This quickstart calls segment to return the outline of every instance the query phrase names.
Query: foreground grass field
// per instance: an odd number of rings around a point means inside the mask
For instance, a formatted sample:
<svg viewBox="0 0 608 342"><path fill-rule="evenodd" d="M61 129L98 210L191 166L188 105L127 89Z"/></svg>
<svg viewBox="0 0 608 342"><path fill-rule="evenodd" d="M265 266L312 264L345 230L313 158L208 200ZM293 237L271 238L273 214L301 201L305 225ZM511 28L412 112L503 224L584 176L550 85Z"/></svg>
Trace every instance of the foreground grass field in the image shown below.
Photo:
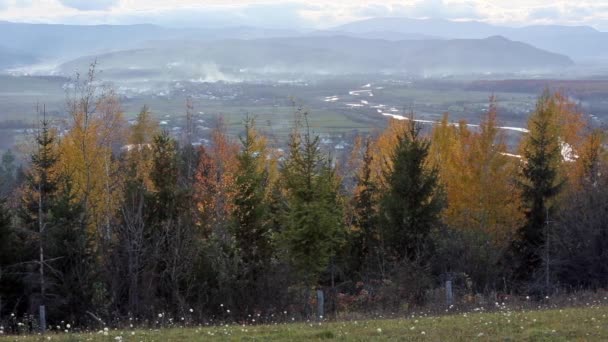
<svg viewBox="0 0 608 342"><path fill-rule="evenodd" d="M0 342L17 341L135 341L300 341L316 340L365 341L371 340L384 341L400 340L405 341L608 341L608 306L590 306L581 308L512 312L505 309L491 313L470 313L431 317L410 317L402 319L386 319L324 323L300 323L252 326L232 325L217 327L183 328L172 328L156 330L110 330L84 334L49 334L45 336L8 336L0 337Z"/></svg>

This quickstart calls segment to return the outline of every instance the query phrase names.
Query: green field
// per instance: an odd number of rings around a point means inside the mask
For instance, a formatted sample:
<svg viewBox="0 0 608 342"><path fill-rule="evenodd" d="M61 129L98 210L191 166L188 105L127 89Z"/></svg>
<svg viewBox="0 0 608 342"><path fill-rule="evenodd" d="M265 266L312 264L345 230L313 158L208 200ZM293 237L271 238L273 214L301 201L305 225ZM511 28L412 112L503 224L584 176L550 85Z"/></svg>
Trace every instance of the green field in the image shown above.
<svg viewBox="0 0 608 342"><path fill-rule="evenodd" d="M148 330L104 330L83 334L48 334L44 336L10 336L0 337L0 342L17 341L199 341L295 341L320 340L357 341L377 340L382 341L577 341L608 341L608 306L588 306L584 308L577 308L514 312L506 310L490 313L465 313L433 317L411 317L400 319L383 319L354 321L313 323L279 323L272 325L238 325L234 324L214 327L169 328Z"/></svg>

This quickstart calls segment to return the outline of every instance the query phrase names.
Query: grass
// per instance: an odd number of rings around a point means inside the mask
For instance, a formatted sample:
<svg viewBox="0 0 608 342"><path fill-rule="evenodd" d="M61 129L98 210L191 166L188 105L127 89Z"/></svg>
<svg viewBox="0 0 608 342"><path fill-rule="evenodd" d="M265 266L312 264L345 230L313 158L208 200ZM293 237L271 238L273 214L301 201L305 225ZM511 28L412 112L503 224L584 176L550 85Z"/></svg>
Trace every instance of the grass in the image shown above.
<svg viewBox="0 0 608 342"><path fill-rule="evenodd" d="M411 317L400 319L381 319L360 321L293 323L279 323L272 325L229 325L213 327L172 328L148 330L112 330L81 334L49 334L45 336L10 336L0 337L0 342L19 341L119 341L305 341L312 340L365 341L371 340L384 341L570 341L608 341L608 306L590 306L582 308L575 308L513 312L505 309L491 313L480 312L430 317Z"/></svg>

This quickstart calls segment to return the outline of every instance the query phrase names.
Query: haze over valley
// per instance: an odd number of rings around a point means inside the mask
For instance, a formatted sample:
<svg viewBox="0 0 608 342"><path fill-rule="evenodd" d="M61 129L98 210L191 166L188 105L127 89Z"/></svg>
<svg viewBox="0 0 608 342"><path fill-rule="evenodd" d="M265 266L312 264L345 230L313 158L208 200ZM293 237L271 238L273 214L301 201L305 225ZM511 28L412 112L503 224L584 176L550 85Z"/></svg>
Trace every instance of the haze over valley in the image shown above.
<svg viewBox="0 0 608 342"><path fill-rule="evenodd" d="M76 74L84 74L95 62L99 81L111 87L120 95L123 111L133 117L145 103L171 130L180 131L187 98L201 116L200 129L208 129L217 115L222 114L234 134L246 112L258 116L275 135L285 137L294 108L301 105L310 110L312 123L316 130L343 142L345 134L383 128L388 116L413 111L423 121L439 120L446 111L454 122L462 118L475 123L487 108L489 96L496 95L501 109L501 120L505 126L523 127L539 92L547 86L562 89L592 115L594 122L601 124L608 113L608 105L603 99L608 87L602 80L607 75L608 33L582 25L534 24L516 26L472 20L453 20L437 18L411 18L391 16L359 19L323 27L296 25L275 26L222 24L159 25L144 22L130 25L104 24L100 25L0 22L0 109L4 120L10 120L1 148L11 147L34 122L36 104L44 103L47 112L60 119L65 115L65 94Z"/></svg>

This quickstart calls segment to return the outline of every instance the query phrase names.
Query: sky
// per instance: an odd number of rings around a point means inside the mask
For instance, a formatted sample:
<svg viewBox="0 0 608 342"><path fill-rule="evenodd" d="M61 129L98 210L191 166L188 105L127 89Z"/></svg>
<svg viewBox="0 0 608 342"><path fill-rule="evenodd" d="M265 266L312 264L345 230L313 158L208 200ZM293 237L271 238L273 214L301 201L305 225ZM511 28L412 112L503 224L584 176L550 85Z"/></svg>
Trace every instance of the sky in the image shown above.
<svg viewBox="0 0 608 342"><path fill-rule="evenodd" d="M327 28L352 21L374 17L438 18L456 20L474 20L511 26L539 24L586 25L608 32L608 0L399 0L288 0L284 1L254 0L0 0L0 20L20 22L80 24L126 24L149 23L167 26L180 27L257 26L276 28Z"/></svg>

